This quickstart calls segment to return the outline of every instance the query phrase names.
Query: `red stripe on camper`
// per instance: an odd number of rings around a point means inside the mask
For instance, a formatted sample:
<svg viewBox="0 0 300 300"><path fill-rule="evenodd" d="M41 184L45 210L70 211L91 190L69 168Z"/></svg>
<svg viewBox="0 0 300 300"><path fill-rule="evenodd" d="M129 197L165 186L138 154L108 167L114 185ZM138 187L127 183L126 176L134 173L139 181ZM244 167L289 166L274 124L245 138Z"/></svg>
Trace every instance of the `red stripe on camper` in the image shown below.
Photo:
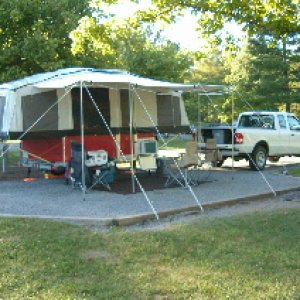
<svg viewBox="0 0 300 300"><path fill-rule="evenodd" d="M62 138L56 139L22 140L21 148L29 153L29 159L38 159L51 162L51 163L58 162L68 162L71 158L71 141L81 141L81 136L67 136ZM87 151L100 150L105 150L110 158L117 158L117 148L114 141L112 137L108 135L100 135L88 136L88 135L84 137L85 148ZM120 134L120 145L122 152L126 155L130 154L130 134ZM137 139L153 139L154 137L153 133L142 133L137 135Z"/></svg>
<svg viewBox="0 0 300 300"><path fill-rule="evenodd" d="M51 162L58 162L62 161L62 140L60 139L44 139L40 140L23 140L21 144L21 148L29 153L29 159L33 159L34 160L39 159Z"/></svg>

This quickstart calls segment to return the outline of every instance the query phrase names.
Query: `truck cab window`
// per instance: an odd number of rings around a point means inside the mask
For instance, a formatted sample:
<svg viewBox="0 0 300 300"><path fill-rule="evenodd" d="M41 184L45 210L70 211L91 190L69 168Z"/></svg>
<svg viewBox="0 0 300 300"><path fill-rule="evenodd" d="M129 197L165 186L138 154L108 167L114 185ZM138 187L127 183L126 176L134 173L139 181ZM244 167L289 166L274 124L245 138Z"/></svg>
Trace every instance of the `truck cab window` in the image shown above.
<svg viewBox="0 0 300 300"><path fill-rule="evenodd" d="M288 123L291 130L300 130L300 123L299 121L296 117L292 116L288 116Z"/></svg>
<svg viewBox="0 0 300 300"><path fill-rule="evenodd" d="M270 115L243 115L240 119L239 123L239 127L262 128L263 129L274 129L274 116Z"/></svg>
<svg viewBox="0 0 300 300"><path fill-rule="evenodd" d="M262 116L261 115L260 120L262 124L262 128L269 129L274 129L274 116L270 115L264 115L266 116Z"/></svg>
<svg viewBox="0 0 300 300"><path fill-rule="evenodd" d="M280 128L286 128L286 121L283 115L278 115L278 119Z"/></svg>
<svg viewBox="0 0 300 300"><path fill-rule="evenodd" d="M239 127L247 127L254 128L261 127L260 121L258 117L253 115L243 115L240 119L239 123Z"/></svg>

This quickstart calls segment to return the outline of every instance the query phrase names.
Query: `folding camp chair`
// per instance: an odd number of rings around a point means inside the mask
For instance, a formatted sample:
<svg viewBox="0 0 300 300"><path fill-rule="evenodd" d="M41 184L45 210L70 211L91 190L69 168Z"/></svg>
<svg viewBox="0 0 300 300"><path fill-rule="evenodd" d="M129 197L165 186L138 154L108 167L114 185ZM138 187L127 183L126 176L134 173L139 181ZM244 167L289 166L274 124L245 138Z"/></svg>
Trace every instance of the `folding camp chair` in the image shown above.
<svg viewBox="0 0 300 300"><path fill-rule="evenodd" d="M82 148L81 143L74 141L72 142L71 143L71 159L69 163L69 171L66 179L68 180L70 179L73 188L80 187L78 188L83 189L82 174ZM92 181L91 174L88 168L87 168L84 163L85 183L86 185L90 185ZM84 149L84 158L86 158L86 153Z"/></svg>
<svg viewBox="0 0 300 300"><path fill-rule="evenodd" d="M114 178L115 168L113 164L111 163L107 163L104 165L95 167L91 167L90 170L92 174L92 185L87 189L90 190L93 188L97 185L101 185L107 189L107 190L111 191L111 189L110 184L113 182Z"/></svg>
<svg viewBox="0 0 300 300"><path fill-rule="evenodd" d="M217 147L216 140L214 139L207 139L206 144L206 148L204 152L205 154L205 161L206 163L210 163L213 166L217 165L218 163L223 161L222 155L218 148Z"/></svg>
<svg viewBox="0 0 300 300"><path fill-rule="evenodd" d="M89 187L87 190L90 190L94 187L99 184L103 186L109 190L111 190L109 183L112 183L114 175L114 167L113 163L108 163L107 153L103 150L93 151L89 151L87 154L84 149L84 161L85 185ZM69 176L73 188L79 187L79 188L83 189L82 176L82 145L78 142L75 141L71 143L71 156Z"/></svg>
<svg viewBox="0 0 300 300"><path fill-rule="evenodd" d="M181 158L166 165L166 171L168 175L165 184L165 188L175 183L185 187L189 184L196 184L198 180L197 179L198 172L197 167L201 166L201 162L200 158L198 154L198 146L196 141L189 141L186 145L186 151Z"/></svg>

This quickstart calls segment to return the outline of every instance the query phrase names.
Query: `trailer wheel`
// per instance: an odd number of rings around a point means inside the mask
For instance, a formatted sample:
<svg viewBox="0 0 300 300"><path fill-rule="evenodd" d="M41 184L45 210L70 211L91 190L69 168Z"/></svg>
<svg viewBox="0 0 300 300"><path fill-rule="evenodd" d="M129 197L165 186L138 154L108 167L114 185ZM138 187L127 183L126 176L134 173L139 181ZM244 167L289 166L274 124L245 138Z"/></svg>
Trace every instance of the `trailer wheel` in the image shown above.
<svg viewBox="0 0 300 300"><path fill-rule="evenodd" d="M249 160L249 165L252 170L258 170L256 171L262 170L265 168L267 157L267 151L265 147L263 146L256 146L253 151Z"/></svg>

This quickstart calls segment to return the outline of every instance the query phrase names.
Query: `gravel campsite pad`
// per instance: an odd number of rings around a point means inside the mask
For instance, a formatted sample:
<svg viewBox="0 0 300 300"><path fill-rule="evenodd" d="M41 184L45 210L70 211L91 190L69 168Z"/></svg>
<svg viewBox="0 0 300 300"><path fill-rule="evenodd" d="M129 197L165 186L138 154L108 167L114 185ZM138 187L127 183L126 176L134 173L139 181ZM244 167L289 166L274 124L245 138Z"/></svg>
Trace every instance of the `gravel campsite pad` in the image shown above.
<svg viewBox="0 0 300 300"><path fill-rule="evenodd" d="M144 226L157 227L176 222L180 222L196 218L207 218L240 213L245 213L263 209L298 207L300 196L300 178L284 175L281 168L269 167L264 173L265 178L272 188L279 192L277 197L273 197L270 187L258 172L254 172L242 167L232 171L229 167L214 169L203 171L203 183L191 187L200 204L207 207L202 214L190 190L179 187L163 188L165 178L150 176L147 180L152 178L154 183L146 188L147 200L142 192L131 193L131 184L129 176L126 185L126 192L120 193L101 190L92 190L87 193L84 200L81 191L65 184L64 178L50 180L44 179L42 173L32 169L31 176L37 180L28 182L22 181L27 174L27 168L12 168L0 176L0 195L1 203L0 212L2 216L34 217L72 221L79 223L93 224L100 227L104 224L111 225L111 220L115 218L125 218L140 215L153 215L150 204L159 212L164 212L179 209L175 215L163 218L159 221L144 221ZM264 194L262 202L252 201ZM224 203L227 207L212 209L220 204ZM181 209L189 211L184 213L180 213Z"/></svg>

